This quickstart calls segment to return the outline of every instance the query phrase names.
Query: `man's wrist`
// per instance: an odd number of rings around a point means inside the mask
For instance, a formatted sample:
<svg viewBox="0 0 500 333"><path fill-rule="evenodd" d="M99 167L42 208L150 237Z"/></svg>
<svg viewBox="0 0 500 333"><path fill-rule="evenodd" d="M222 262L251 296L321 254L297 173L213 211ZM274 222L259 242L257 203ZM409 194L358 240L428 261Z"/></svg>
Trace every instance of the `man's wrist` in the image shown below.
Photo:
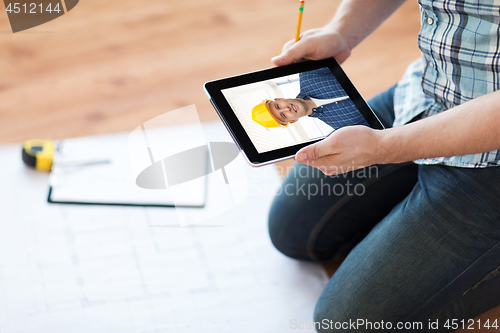
<svg viewBox="0 0 500 333"><path fill-rule="evenodd" d="M340 43L351 52L350 51L360 42L356 39L349 35L348 29L344 29L343 27L344 25L340 22L332 20L332 21L327 24L322 28L329 30L329 32L332 36L332 38L335 37L342 42Z"/></svg>
<svg viewBox="0 0 500 333"><path fill-rule="evenodd" d="M387 129L383 130L375 130L376 138L376 154L377 164L382 164L399 163L404 161L398 161L398 154L402 149L401 145L402 141L397 138L397 133L392 129Z"/></svg>

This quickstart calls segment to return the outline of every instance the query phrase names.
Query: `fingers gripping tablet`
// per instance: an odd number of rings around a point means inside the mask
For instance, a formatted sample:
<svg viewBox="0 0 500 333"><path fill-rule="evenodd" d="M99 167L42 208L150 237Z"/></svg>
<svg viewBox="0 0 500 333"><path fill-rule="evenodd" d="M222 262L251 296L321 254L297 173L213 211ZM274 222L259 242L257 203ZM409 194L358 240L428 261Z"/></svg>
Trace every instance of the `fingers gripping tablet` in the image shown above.
<svg viewBox="0 0 500 333"><path fill-rule="evenodd" d="M250 164L257 166L268 164L293 157L298 150L305 146L323 139L333 131L344 126L363 125L378 129L384 128L379 120L360 95L333 57L325 60L303 62L208 82L204 84L205 91L226 127Z"/></svg>

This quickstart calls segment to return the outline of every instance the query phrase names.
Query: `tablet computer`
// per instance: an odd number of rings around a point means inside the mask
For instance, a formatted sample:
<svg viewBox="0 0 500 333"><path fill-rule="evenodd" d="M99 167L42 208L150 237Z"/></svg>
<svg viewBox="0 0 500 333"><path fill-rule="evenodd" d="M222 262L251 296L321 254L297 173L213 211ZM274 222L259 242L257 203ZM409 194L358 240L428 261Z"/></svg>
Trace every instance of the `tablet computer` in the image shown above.
<svg viewBox="0 0 500 333"><path fill-rule="evenodd" d="M204 83L205 92L227 129L249 163L255 167L291 158L303 147L323 139L338 128L353 125L363 125L378 129L384 128L380 121L361 96L334 58L330 58L318 61L309 61L273 68Z"/></svg>

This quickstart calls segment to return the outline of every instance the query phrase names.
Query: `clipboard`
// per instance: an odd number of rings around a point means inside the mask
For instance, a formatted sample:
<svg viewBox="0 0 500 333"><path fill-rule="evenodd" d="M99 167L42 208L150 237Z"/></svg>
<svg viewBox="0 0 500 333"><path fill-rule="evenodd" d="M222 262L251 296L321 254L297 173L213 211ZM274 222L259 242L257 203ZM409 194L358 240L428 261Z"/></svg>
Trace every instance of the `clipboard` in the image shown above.
<svg viewBox="0 0 500 333"><path fill-rule="evenodd" d="M205 207L207 192L207 180L205 176L183 184L184 189L179 196L178 190L174 199L169 189L145 189L137 186L131 161L132 157L129 150L129 133L119 133L117 134L103 135L66 139L59 142L49 180L49 189L47 199L48 203L63 204L160 207L178 207L201 208ZM164 133L165 136L175 136L177 131L157 129L158 133ZM210 166L207 157L206 168ZM107 161L107 163L99 163L95 161Z"/></svg>

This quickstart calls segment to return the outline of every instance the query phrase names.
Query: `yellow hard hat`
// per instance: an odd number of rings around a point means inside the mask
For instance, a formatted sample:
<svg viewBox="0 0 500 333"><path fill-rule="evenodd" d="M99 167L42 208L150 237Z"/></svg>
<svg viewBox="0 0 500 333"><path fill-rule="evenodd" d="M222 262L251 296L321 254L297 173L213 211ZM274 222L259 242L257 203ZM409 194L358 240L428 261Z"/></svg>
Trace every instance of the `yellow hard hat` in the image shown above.
<svg viewBox="0 0 500 333"><path fill-rule="evenodd" d="M264 101L255 106L252 110L252 119L259 124L265 127L280 127L278 126L287 127L288 123L284 124L277 120L272 114L268 108L267 105L268 102L271 102L271 100L262 100Z"/></svg>

